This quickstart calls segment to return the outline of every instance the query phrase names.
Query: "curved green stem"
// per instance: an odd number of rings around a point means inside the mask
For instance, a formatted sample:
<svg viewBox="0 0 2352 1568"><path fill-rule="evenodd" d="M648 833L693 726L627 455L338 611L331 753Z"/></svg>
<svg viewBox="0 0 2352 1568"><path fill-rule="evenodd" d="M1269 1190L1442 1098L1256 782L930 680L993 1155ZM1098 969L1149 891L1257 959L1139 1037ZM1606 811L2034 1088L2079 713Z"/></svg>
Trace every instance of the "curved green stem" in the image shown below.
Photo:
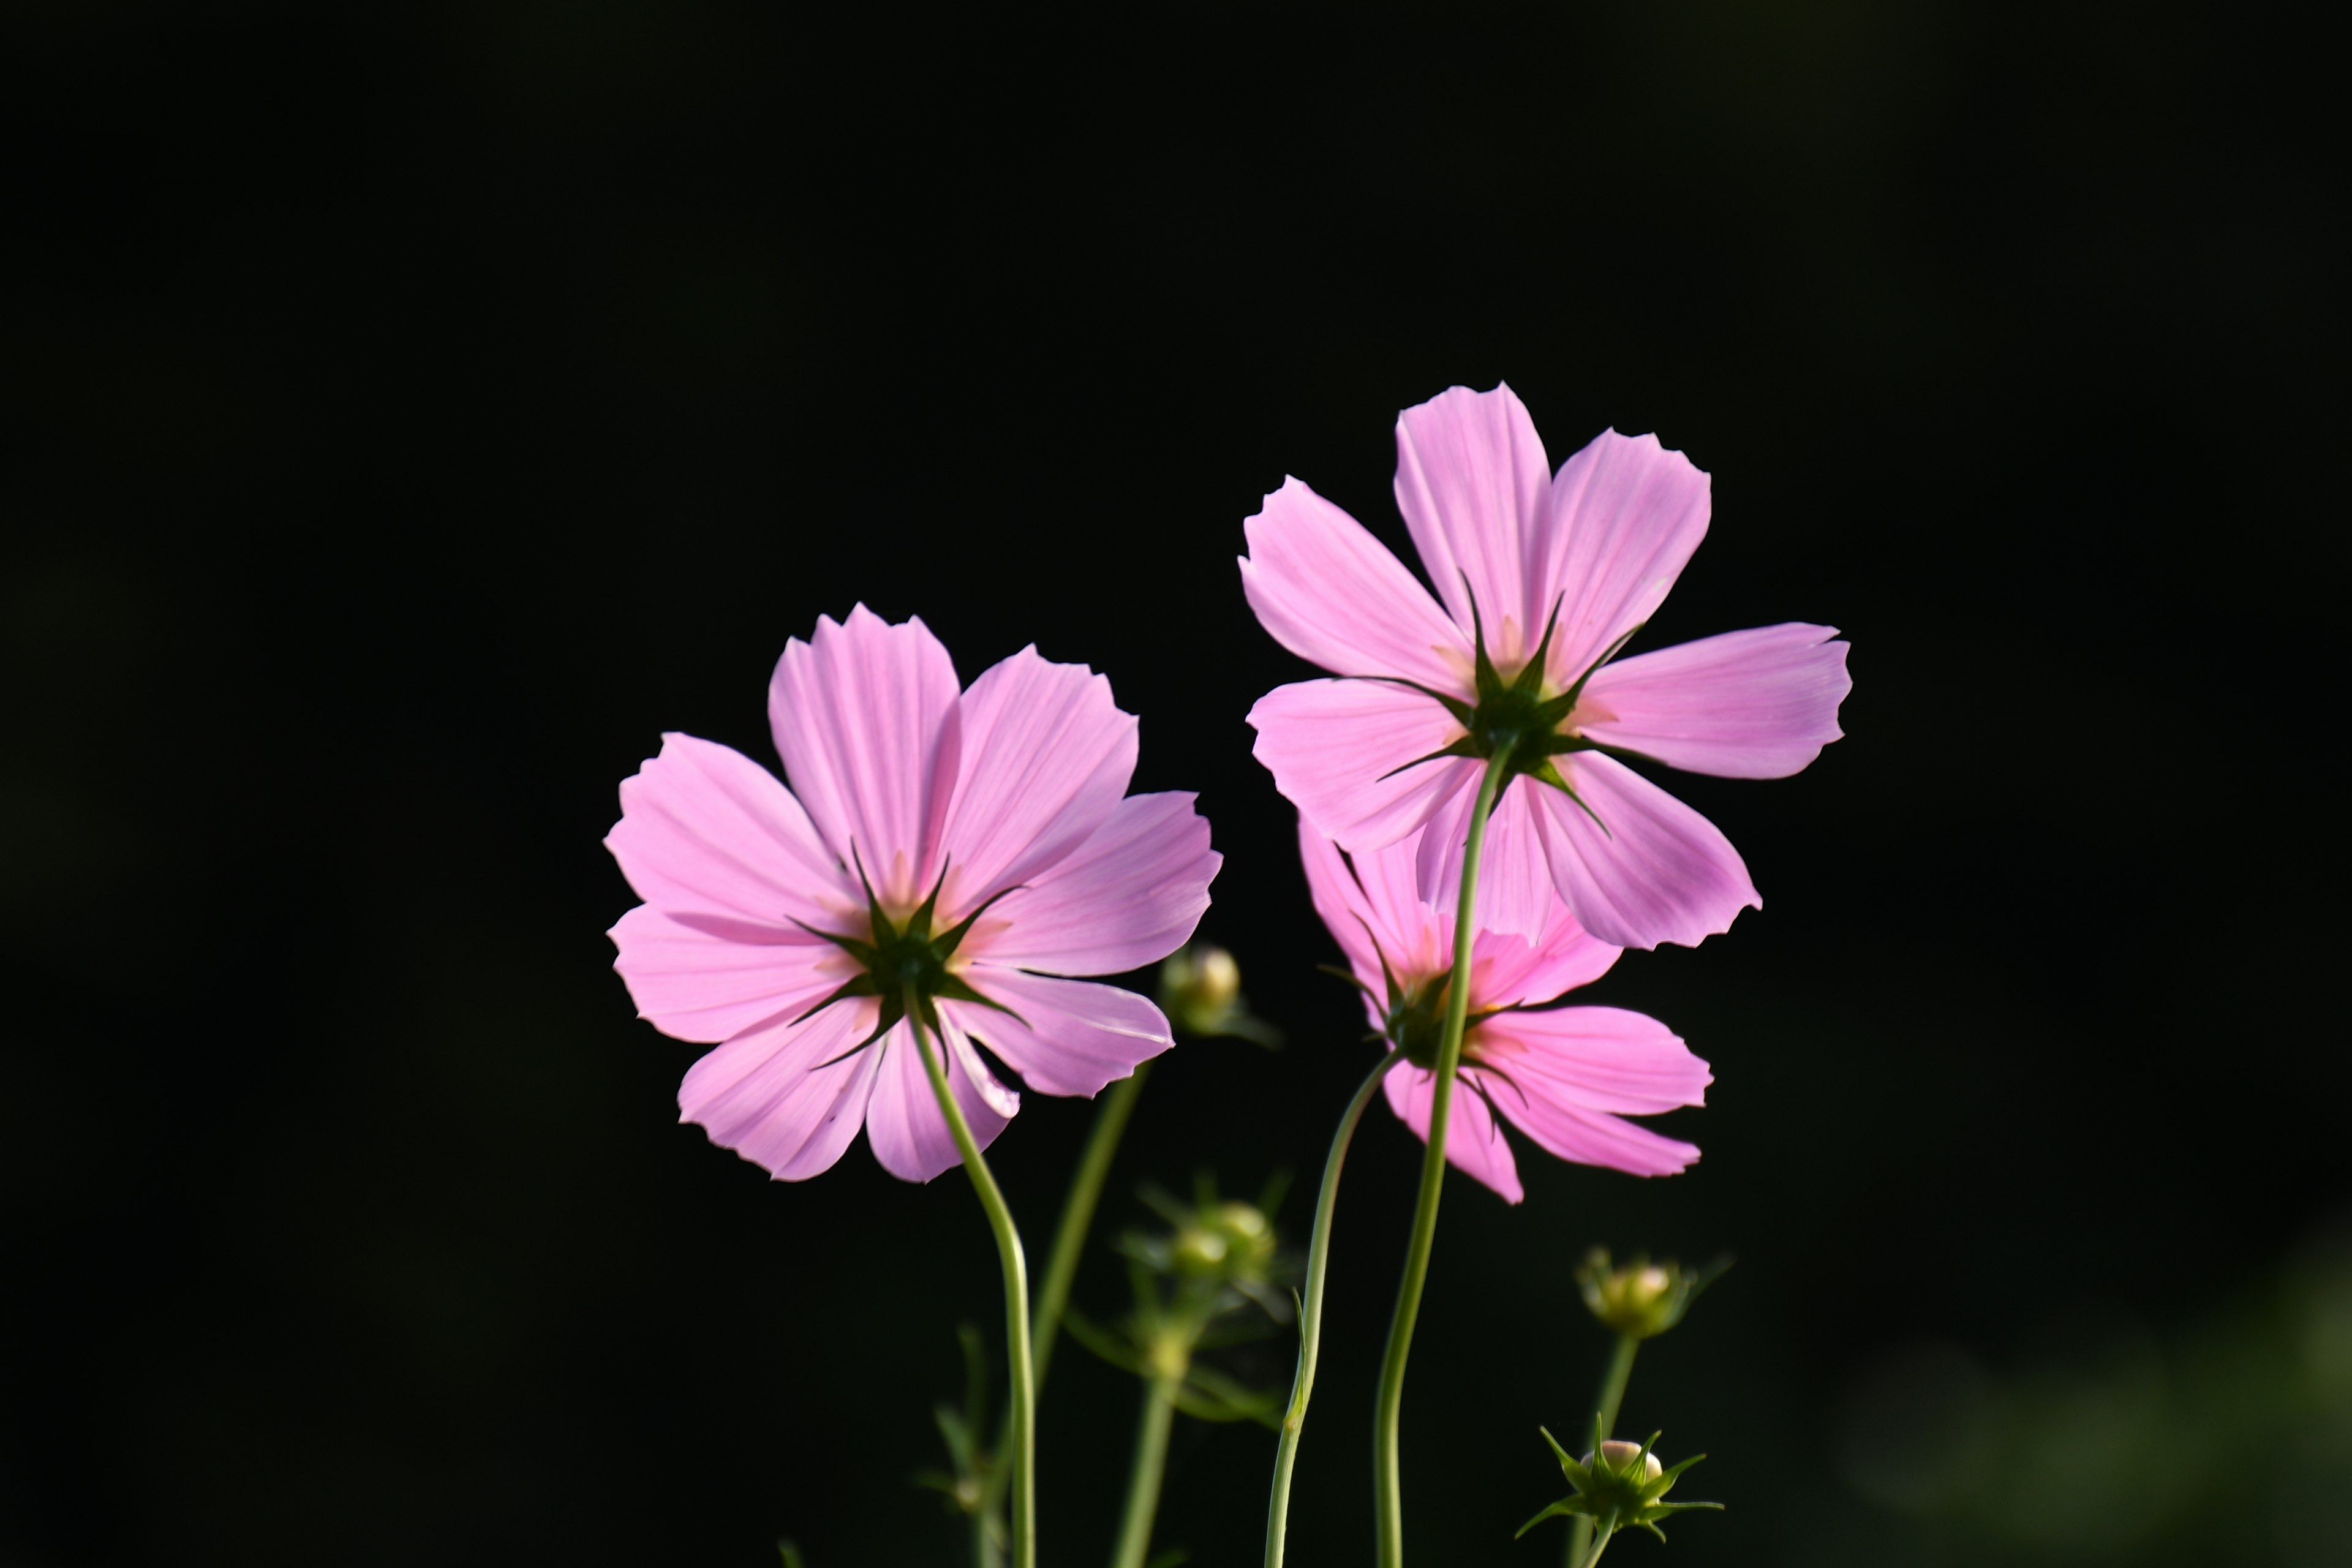
<svg viewBox="0 0 2352 1568"><path fill-rule="evenodd" d="M1599 1418L1599 1428L1603 1439L1612 1433L1640 1341L1633 1335L1621 1333L1601 1386L1596 1408ZM1600 1555L1598 1547L1586 1553L1591 1542L1594 1523L1588 1516L1578 1516L1572 1522L1564 1568L1588 1568Z"/></svg>
<svg viewBox="0 0 2352 1568"><path fill-rule="evenodd" d="M1445 1020L1436 1063L1427 1143L1407 1258L1391 1328L1376 1399L1374 1473L1379 1565L1382 1568L1401 1568L1403 1559L1399 1436L1403 1379L1432 1250L1444 1171L1451 1104L1467 1016L1469 972L1476 929L1475 901L1487 823L1507 770L1511 746L1500 745L1488 761L1470 818L1456 917L1454 964L1448 987Z"/></svg>
<svg viewBox="0 0 2352 1568"><path fill-rule="evenodd" d="M1034 1382L1032 1363L1027 1287L1023 1247L1010 1211L973 1138L950 1084L941 1053L934 1050L924 1027L920 996L909 986L906 998L906 1014L933 1090L995 1237L1003 1274L1013 1428L1012 1453L998 1455L1000 1468L1010 1458L1016 1469L1013 1496L1013 1568L1035 1568L1034 1518Z"/></svg>
<svg viewBox="0 0 2352 1568"><path fill-rule="evenodd" d="M1180 1379L1161 1374L1149 1378L1139 1423L1121 1531L1113 1559L1113 1568L1144 1568L1161 1487L1167 1446Z"/></svg>
<svg viewBox="0 0 2352 1568"><path fill-rule="evenodd" d="M1324 1309L1324 1284L1336 1198L1344 1161L1355 1130L1380 1083L1402 1057L1391 1050L1371 1069L1344 1111L1328 1155L1313 1225L1301 1308L1299 1352L1292 1396L1280 1431L1269 1509L1264 1562L1266 1568L1279 1568L1283 1561L1292 1474L1314 1379L1319 1347L1319 1330Z"/></svg>

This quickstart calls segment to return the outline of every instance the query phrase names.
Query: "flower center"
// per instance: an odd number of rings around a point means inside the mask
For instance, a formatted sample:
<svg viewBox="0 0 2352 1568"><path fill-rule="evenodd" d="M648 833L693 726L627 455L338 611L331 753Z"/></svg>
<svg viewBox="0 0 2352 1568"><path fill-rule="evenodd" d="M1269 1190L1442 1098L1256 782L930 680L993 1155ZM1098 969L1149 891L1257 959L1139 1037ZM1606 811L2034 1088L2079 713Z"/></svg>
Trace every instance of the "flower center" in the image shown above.
<svg viewBox="0 0 2352 1568"><path fill-rule="evenodd" d="M1445 998L1450 976L1440 976L1415 984L1411 990L1401 990L1391 981L1389 1005L1383 1022L1383 1032L1391 1044L1414 1065L1427 1071L1435 1069L1444 1030Z"/></svg>
<svg viewBox="0 0 2352 1568"><path fill-rule="evenodd" d="M877 1026L845 1057L876 1041L907 1016L909 999L920 1011L919 1025L936 1036L939 1024L933 1003L941 997L1006 1010L971 988L950 969L950 960L982 912L1013 889L1000 889L948 931L935 931L936 903L946 875L945 867L923 903L900 921L892 920L866 882L868 933L864 937L819 930L798 921L803 929L841 949L860 965L860 971L800 1016L803 1020L838 1001L855 997L874 997L880 1003Z"/></svg>

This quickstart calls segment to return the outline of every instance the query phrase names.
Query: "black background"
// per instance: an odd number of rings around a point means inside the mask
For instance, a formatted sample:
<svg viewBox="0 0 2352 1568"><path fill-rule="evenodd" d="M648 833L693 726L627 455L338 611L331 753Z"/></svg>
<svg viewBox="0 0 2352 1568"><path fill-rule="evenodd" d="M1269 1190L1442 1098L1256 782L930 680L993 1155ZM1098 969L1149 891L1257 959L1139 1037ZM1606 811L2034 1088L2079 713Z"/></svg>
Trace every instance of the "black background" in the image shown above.
<svg viewBox="0 0 2352 1568"><path fill-rule="evenodd" d="M1512 383L1559 461L1602 427L1656 432L1714 475L1715 528L1646 645L1791 618L1838 624L1854 644L1846 739L1791 782L1674 781L1743 848L1767 904L1700 950L1629 956L1598 995L1661 1016L1716 1067L1709 1106L1665 1123L1706 1151L1689 1175L1653 1184L1523 1156L1525 1206L1452 1186L1407 1402L1408 1514L1418 1562L1552 1563L1558 1544L1507 1533L1561 1489L1532 1428L1573 1425L1604 1350L1568 1279L1590 1243L1743 1261L1636 1373L1627 1421L1715 1456L1685 1489L1733 1507L1622 1551L1685 1563L1952 1561L1975 1540L2063 1560L2316 1561L2261 1495L2221 1522L2083 1541L2007 1539L1986 1511L1909 1519L1840 1479L1845 1393L1891 1345L1957 1345L1996 1379L2085 1315L2158 1354L2264 1293L2346 1202L2337 788L2342 187L2324 157L2326 68L2298 26L2252 8L1832 4L1142 11L825 23L761 4L13 7L1 57L9 187L5 744L0 1562L761 1563L791 1533L819 1567L956 1561L959 1529L907 1474L939 1458L928 1408L957 1387L956 1319L1000 1330L993 1254L966 1185L890 1181L860 1146L819 1181L777 1185L674 1121L687 1047L635 1021L602 932L634 900L601 847L619 781L674 728L772 760L763 685L782 642L856 604L927 619L970 677L1023 645L1104 670L1144 728L1138 788L1196 788L1227 860L1202 934L1232 947L1289 1049L1186 1044L1153 1079L1106 1204L1106 1230L1138 1218L1135 1183L1311 1172L1366 1053L1242 715L1263 689L1307 672L1255 626L1231 564L1257 498L1294 472L1403 548L1390 490L1394 413L1450 385ZM1367 1417L1419 1146L1375 1110L1345 1192L1321 1388L1300 1466L1294 1562L1368 1557ZM1132 1384L1070 1350L1048 1390L1041 1472L1050 1563L1106 1552L1124 1469ZM1269 1438L1181 1426L1160 1535L1211 1564L1255 1561ZM1087 1109L1033 1096L992 1157L1039 1256ZM1121 1276L1098 1255L1078 1299L1114 1316Z"/></svg>

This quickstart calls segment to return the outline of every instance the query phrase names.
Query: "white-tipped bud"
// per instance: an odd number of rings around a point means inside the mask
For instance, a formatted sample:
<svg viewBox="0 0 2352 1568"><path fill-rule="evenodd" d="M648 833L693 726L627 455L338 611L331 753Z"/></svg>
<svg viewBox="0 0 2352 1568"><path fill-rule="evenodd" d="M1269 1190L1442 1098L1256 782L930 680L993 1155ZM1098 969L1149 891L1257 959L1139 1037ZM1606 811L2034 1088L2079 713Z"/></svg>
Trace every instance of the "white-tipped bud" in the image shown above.
<svg viewBox="0 0 2352 1568"><path fill-rule="evenodd" d="M1643 1456L1642 1444L1625 1440L1607 1440L1601 1445L1600 1455L1612 1470L1623 1473L1639 1456L1645 1459L1644 1470L1639 1479L1643 1481L1654 1480L1663 1473L1664 1467L1654 1452ZM1580 1462L1589 1468L1592 1467L1595 1456L1588 1452Z"/></svg>

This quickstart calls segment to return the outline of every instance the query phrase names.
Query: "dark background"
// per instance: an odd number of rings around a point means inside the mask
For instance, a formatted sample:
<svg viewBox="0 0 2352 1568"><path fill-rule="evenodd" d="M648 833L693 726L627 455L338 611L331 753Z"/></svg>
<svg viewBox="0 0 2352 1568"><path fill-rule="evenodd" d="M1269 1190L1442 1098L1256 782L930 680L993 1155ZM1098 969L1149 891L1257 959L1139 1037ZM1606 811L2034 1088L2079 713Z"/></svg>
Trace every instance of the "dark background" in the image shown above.
<svg viewBox="0 0 2352 1568"><path fill-rule="evenodd" d="M2343 188L2323 154L2334 72L2299 26L2255 8L1832 4L1143 11L824 24L756 4L12 6L0 62L9 217L0 949L8 1020L0 1072L0 1560L11 1563L767 1563L790 1533L819 1568L957 1561L959 1528L907 1475L940 1459L928 1409L958 1386L957 1319L1001 1331L993 1254L967 1185L897 1184L859 1146L821 1180L784 1186L675 1123L674 1085L696 1052L635 1021L602 932L634 900L600 846L620 779L677 728L769 761L763 684L783 641L856 603L929 622L969 677L1024 644L1104 670L1144 728L1139 788L1195 787L1227 859L1202 934L1232 947L1288 1050L1187 1044L1154 1077L1106 1204L1106 1231L1141 1217L1134 1184L1299 1170L1293 1235L1333 1118L1368 1058L1242 715L1265 688L1307 672L1253 624L1231 564L1258 497L1295 472L1403 547L1389 489L1394 413L1455 383L1519 391L1558 462L1603 426L1657 432L1715 476L1715 531L1645 641L1808 618L1853 640L1847 738L1791 782L1673 781L1741 846L1768 902L1700 951L1628 956L1599 997L1655 1012L1716 1066L1711 1104L1665 1123L1706 1151L1689 1175L1651 1184L1523 1155L1525 1206L1453 1186L1407 1400L1408 1519L1419 1563L1555 1563L1559 1541L1508 1532L1562 1489L1533 1427L1573 1426L1604 1353L1568 1276L1592 1242L1741 1264L1636 1370L1626 1421L1714 1456L1685 1488L1732 1508L1621 1549L1628 1563L2352 1561L2352 1277L2344 1265L2343 869L2336 797ZM1367 1415L1419 1147L1376 1110L1345 1192L1320 1394L1300 1467L1293 1561L1367 1559ZM1108 1552L1132 1418L1133 1384L1068 1349L1044 1410L1045 1558L1059 1568ZM1255 1561L1270 1438L1182 1425L1159 1537L1213 1564ZM993 1157L1039 1258L1087 1108L1034 1097ZM1078 1300L1115 1316L1121 1274L1098 1253ZM1284 1382L1282 1343L1241 1370Z"/></svg>

